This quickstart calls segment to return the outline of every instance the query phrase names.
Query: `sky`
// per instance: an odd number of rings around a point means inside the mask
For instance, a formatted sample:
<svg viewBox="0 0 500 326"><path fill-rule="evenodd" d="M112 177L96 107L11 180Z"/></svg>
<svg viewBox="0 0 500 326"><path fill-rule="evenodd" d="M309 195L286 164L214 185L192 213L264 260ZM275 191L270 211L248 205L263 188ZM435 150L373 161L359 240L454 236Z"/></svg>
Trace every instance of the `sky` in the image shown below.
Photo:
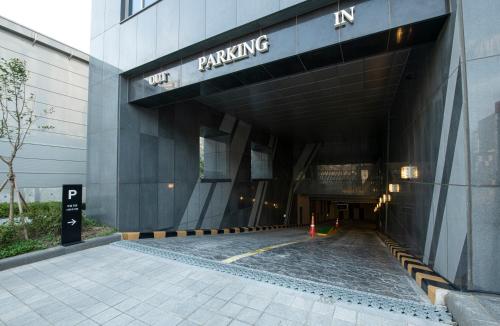
<svg viewBox="0 0 500 326"><path fill-rule="evenodd" d="M90 43L91 0L0 0L0 15L6 18L73 47L84 52L89 53Z"/></svg>

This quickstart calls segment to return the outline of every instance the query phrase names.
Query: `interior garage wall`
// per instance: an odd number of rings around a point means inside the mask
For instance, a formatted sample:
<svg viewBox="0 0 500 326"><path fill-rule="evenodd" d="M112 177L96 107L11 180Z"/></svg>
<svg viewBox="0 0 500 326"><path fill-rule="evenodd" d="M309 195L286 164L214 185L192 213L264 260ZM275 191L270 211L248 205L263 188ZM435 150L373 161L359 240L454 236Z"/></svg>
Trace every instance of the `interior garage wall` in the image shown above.
<svg viewBox="0 0 500 326"><path fill-rule="evenodd" d="M387 233L399 242L407 246L440 274L460 287L464 287L466 283L467 188L466 151L464 121L463 79L459 62L460 49L459 34L455 10L450 17L437 41L432 44L413 49L409 58L406 71L389 117L390 132L388 169L389 173L389 183L400 185L400 193L392 193L392 201L387 207ZM417 167L419 172L418 178L410 181L401 179L401 167L410 165ZM385 218L383 210L382 215L382 225Z"/></svg>
<svg viewBox="0 0 500 326"><path fill-rule="evenodd" d="M461 288L499 293L498 273L500 261L494 258L500 249L498 234L500 227L499 210L500 94L500 20L494 13L500 10L500 4L486 0L480 1L451 1L452 14L438 41L426 49L414 51L411 56L406 77L403 81L390 116L390 148L389 159L390 183L401 184L401 192L393 195L393 201L388 207L388 220L387 231L392 237L411 248L438 272ZM418 180L407 182L400 179L399 170L402 165L413 165L419 167L420 175Z"/></svg>
<svg viewBox="0 0 500 326"><path fill-rule="evenodd" d="M118 184L118 229L125 231L142 231L211 228L258 225L282 224L291 173L291 155L286 143L281 143L273 137L253 129L250 125L231 116L222 114L196 102L186 102L159 109L147 109L127 104L122 106L120 138ZM201 126L220 130L231 134L229 157L230 165L230 179L221 181L213 180L204 181L200 180L199 155L199 144L200 130ZM255 141L266 144L270 143L273 149L273 180L250 180L250 144ZM174 188L169 188L168 184L173 184ZM254 212L254 207L259 207L258 211Z"/></svg>

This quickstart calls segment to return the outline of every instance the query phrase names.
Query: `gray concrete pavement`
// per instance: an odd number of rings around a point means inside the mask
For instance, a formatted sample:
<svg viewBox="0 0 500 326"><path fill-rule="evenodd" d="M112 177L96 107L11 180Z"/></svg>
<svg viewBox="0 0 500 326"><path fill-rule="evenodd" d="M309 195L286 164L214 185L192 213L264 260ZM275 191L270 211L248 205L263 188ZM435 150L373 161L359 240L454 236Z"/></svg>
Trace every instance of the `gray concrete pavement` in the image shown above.
<svg viewBox="0 0 500 326"><path fill-rule="evenodd" d="M210 270L183 264L170 260L112 246L103 246L47 260L0 272L0 325L200 325L387 325L438 325L429 321L358 306L340 303L330 304L321 297Z"/></svg>

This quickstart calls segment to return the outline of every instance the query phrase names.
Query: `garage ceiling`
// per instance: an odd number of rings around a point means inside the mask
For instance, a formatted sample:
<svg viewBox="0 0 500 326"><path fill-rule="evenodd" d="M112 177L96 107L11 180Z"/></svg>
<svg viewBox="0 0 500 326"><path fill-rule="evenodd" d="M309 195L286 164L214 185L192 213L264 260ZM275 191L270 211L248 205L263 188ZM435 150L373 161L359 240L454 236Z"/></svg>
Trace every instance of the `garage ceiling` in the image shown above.
<svg viewBox="0 0 500 326"><path fill-rule="evenodd" d="M385 131L387 113L392 104L405 69L410 49L406 49L379 55L281 78L276 78L256 84L236 88L197 98L199 102L222 112L226 112L276 135L300 142L329 141L341 139L363 139L381 136ZM262 72L272 74L261 65Z"/></svg>

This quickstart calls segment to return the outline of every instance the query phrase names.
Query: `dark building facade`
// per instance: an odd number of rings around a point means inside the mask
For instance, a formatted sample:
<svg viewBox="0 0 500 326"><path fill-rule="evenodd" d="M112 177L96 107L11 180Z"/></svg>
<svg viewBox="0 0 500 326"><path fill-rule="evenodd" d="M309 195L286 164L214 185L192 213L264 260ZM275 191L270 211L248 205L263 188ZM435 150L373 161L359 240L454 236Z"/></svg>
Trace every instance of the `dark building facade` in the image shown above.
<svg viewBox="0 0 500 326"><path fill-rule="evenodd" d="M498 168L500 79L500 3L486 0L307 0L174 0L146 1L94 0L89 85L87 213L123 231L143 231L218 228L232 226L307 223L313 211L320 220L335 218L375 220L382 231L406 246L459 288L499 292L500 261L494 258L500 247L497 234L500 229Z"/></svg>

